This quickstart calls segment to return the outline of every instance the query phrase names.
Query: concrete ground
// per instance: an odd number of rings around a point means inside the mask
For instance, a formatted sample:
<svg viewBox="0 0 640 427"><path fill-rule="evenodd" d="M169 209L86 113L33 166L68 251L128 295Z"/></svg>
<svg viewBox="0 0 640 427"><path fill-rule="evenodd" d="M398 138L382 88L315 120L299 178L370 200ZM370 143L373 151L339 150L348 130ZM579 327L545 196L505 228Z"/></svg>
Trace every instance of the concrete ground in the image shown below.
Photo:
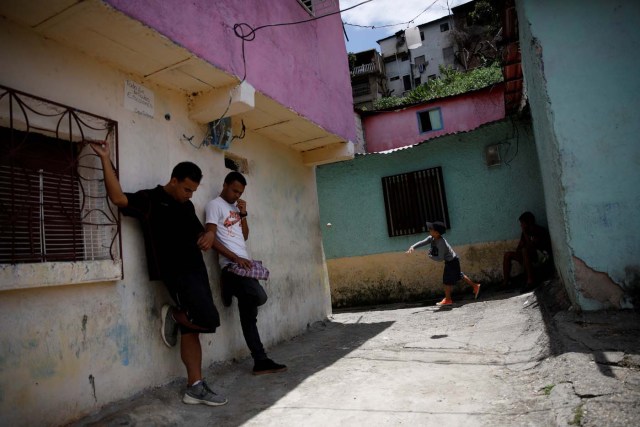
<svg viewBox="0 0 640 427"><path fill-rule="evenodd" d="M289 366L288 372L255 377L251 375L251 360L212 366L206 373L210 387L229 398L229 403L221 407L181 404L184 382L175 382L112 405L91 416L77 422L72 426L359 426L539 426L544 425L621 426L640 425L640 326L638 313L626 311L576 314L570 311L549 312L544 287L531 294L482 292L478 301L463 298L452 308L440 309L431 304L410 306L401 305L337 312L329 320L313 325L307 333L272 348L269 353L273 359Z"/></svg>

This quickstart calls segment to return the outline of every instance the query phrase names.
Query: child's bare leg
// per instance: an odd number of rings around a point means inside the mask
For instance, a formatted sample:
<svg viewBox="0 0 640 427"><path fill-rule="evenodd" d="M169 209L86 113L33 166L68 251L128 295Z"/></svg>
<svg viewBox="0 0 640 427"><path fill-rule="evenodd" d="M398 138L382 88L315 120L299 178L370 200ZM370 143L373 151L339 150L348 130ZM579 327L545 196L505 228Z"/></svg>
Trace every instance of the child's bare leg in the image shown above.
<svg viewBox="0 0 640 427"><path fill-rule="evenodd" d="M452 300L451 296L452 292L452 285L449 285L445 284L444 287L445 294L445 298L435 305L440 306L447 306L451 305L453 301Z"/></svg>
<svg viewBox="0 0 640 427"><path fill-rule="evenodd" d="M463 280L469 285L475 288L475 287L479 285L479 283L476 283L471 280L466 274L463 274Z"/></svg>
<svg viewBox="0 0 640 427"><path fill-rule="evenodd" d="M532 285L534 282L534 271L532 265L531 254L527 249L523 249L522 252L523 265L526 272L527 278L527 285Z"/></svg>
<svg viewBox="0 0 640 427"><path fill-rule="evenodd" d="M445 283L444 287L445 295L445 299L451 301L452 301L452 297L451 297L453 285L446 285Z"/></svg>
<svg viewBox="0 0 640 427"><path fill-rule="evenodd" d="M475 296L476 300L479 293L481 284L473 282L469 277L464 274L463 275L463 280L473 288L474 298Z"/></svg>

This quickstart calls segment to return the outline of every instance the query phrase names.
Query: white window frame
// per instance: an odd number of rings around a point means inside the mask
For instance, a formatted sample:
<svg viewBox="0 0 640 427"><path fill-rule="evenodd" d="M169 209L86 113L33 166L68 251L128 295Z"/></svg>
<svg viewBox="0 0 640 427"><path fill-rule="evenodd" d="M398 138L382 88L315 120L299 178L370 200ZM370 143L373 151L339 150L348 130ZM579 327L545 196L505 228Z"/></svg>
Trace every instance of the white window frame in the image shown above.
<svg viewBox="0 0 640 427"><path fill-rule="evenodd" d="M444 129L444 125L442 116L442 112L440 107L436 107L427 109L416 112L416 115L418 123L418 129L420 134L422 134L437 131ZM428 114L430 122L432 128L427 130L422 129L422 124L421 115ZM432 117L432 112L436 112L438 116L440 124L440 127L436 128L433 126Z"/></svg>

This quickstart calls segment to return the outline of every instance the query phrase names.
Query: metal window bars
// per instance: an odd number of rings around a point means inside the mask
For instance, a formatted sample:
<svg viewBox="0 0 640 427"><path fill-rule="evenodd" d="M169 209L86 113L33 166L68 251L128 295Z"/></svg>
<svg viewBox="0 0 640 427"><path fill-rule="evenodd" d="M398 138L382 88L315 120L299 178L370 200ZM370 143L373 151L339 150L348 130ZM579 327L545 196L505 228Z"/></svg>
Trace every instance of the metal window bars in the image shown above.
<svg viewBox="0 0 640 427"><path fill-rule="evenodd" d="M111 148L111 159L117 171L117 122L86 112L0 85L0 264L104 260L119 260L121 251L119 214L107 198L100 160L89 146L90 141L108 141Z"/></svg>
<svg viewBox="0 0 640 427"><path fill-rule="evenodd" d="M389 237L401 236L426 232L426 221L443 221L449 229L450 224L442 171L441 166L423 170L395 175L382 178L382 184Z"/></svg>

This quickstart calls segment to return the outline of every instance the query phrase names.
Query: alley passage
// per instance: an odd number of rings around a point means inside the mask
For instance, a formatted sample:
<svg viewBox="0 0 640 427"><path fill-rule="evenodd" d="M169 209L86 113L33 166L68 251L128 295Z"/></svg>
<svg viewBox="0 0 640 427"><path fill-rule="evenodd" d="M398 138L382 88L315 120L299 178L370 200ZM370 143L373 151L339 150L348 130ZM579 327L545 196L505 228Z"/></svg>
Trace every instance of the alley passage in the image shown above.
<svg viewBox="0 0 640 427"><path fill-rule="evenodd" d="M229 399L229 404L222 407L189 406L181 404L182 380L112 406L76 424L109 426L130 425L251 426L449 426L590 425L624 425L639 419L640 374L637 369L595 363L589 351L583 351L576 345L574 351L552 355L546 325L534 294L505 293L491 295L488 291L480 301L462 300L454 308L440 309L434 306L388 307L382 310L339 312L327 321L310 326L309 332L271 349L269 354L289 365L289 372L257 377L250 375L252 363L248 360L216 366L206 372L209 382ZM585 322L571 322L582 328Z"/></svg>

